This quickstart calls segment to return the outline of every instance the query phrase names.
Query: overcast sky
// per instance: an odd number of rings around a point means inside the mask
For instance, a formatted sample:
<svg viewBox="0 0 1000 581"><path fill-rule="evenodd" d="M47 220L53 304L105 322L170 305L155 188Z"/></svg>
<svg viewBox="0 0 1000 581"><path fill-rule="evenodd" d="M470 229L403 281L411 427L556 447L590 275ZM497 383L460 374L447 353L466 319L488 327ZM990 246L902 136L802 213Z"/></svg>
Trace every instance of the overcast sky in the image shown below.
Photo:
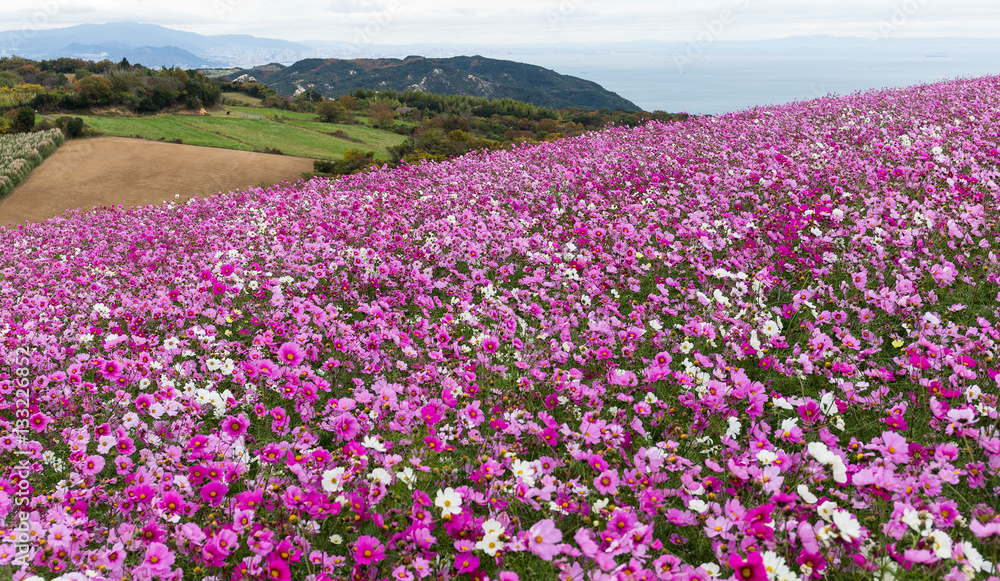
<svg viewBox="0 0 1000 581"><path fill-rule="evenodd" d="M293 40L336 40L384 44L435 43L522 44L552 42L587 42L640 40L687 41L708 33L715 40L753 40L815 34L868 37L1000 37L1000 3L990 0L506 0L483 2L476 0L169 0L7 0L0 15L0 30L15 30L27 27L54 28L80 24L130 21L148 23L204 34L234 33Z"/></svg>

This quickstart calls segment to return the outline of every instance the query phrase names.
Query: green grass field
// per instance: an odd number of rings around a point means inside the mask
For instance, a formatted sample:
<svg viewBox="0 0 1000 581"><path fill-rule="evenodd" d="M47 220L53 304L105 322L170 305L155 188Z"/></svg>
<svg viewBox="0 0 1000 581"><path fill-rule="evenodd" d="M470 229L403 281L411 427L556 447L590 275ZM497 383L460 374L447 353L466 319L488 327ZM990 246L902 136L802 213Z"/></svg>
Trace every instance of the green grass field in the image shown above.
<svg viewBox="0 0 1000 581"><path fill-rule="evenodd" d="M322 123L312 114L248 107L229 107L231 114L216 112L208 116L182 115L166 115L146 117L121 117L81 116L87 125L107 135L172 141L179 138L184 144L253 151L276 149L287 155L317 159L337 159L350 149L374 151L377 159L389 160L387 148L401 143L407 138L394 133L363 126ZM338 130L344 132L349 139L329 135Z"/></svg>
<svg viewBox="0 0 1000 581"><path fill-rule="evenodd" d="M225 92L221 94L223 98L239 102L247 103L254 106L259 105L262 101L261 99L237 92Z"/></svg>

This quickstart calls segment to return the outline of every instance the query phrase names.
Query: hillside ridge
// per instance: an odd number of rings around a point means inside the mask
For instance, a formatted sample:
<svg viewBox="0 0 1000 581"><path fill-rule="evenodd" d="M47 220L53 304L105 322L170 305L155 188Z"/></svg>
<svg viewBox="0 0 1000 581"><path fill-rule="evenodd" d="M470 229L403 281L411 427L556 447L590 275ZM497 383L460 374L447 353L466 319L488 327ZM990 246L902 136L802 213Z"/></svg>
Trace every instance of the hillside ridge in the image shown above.
<svg viewBox="0 0 1000 581"><path fill-rule="evenodd" d="M233 72L231 78L248 73L286 97L312 89L328 98L336 98L357 89L391 89L399 91L413 90L445 94L457 94L491 98L511 98L544 107L559 108L572 106L594 109L606 108L639 111L639 106L594 82L560 73L534 65L473 55L444 58L409 56L405 58L352 59L318 58L301 60L287 67L276 67L272 64Z"/></svg>

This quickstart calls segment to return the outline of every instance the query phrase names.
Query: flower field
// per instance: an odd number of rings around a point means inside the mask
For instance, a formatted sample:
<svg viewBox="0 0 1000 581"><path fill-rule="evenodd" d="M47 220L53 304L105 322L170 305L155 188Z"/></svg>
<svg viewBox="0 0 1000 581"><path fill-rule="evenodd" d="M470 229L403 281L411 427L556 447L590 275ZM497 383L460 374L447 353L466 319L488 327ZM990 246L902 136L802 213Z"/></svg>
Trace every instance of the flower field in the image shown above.
<svg viewBox="0 0 1000 581"><path fill-rule="evenodd" d="M60 129L53 129L34 133L24 133L0 135L0 197L7 194L23 181L31 171L36 167L65 140Z"/></svg>
<svg viewBox="0 0 1000 581"><path fill-rule="evenodd" d="M628 580L994 579L1000 554L998 389L1000 181L1000 76L829 98L644 128L617 128L551 143L388 171L232 193L172 206L82 211L0 234L0 339L3 343L0 475L0 563L14 578L279 580L560 579Z"/></svg>

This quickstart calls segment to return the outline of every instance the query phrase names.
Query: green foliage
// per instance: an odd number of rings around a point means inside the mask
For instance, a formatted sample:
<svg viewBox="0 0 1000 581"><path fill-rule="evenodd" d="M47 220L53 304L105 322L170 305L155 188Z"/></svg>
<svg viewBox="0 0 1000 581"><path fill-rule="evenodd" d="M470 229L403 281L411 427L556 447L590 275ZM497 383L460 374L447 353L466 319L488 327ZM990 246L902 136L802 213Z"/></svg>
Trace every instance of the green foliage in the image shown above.
<svg viewBox="0 0 1000 581"><path fill-rule="evenodd" d="M0 87L13 88L22 82L19 76L9 71L0 71Z"/></svg>
<svg viewBox="0 0 1000 581"><path fill-rule="evenodd" d="M408 57L404 59L306 59L286 67L274 65L244 71L284 95L292 95L300 85L320 87L325 96L333 97L361 89L378 88L379 102L391 97L388 90L404 92L416 82L434 93L469 96L486 101L487 95L510 99L514 102L549 108L580 106L595 109L603 106L631 111L639 109L635 104L589 81L560 74L534 65L481 57L460 56L448 58Z"/></svg>
<svg viewBox="0 0 1000 581"><path fill-rule="evenodd" d="M170 106L184 105L190 108L209 107L218 104L221 97L220 83L210 79L198 71L177 68L154 70L138 65L132 65L124 60L120 63L83 61L79 59L60 59L36 62L14 57L0 58L0 88L13 92L5 98L0 98L0 107L10 107L18 87L33 108L46 112L54 110L79 110L94 107L120 107L139 112L158 111ZM68 84L66 73L75 74L76 83ZM23 98L14 105L25 103ZM33 87L30 91L23 87Z"/></svg>
<svg viewBox="0 0 1000 581"><path fill-rule="evenodd" d="M26 133L31 131L35 125L35 111L30 107L22 107L17 110L14 125L14 132Z"/></svg>
<svg viewBox="0 0 1000 581"><path fill-rule="evenodd" d="M348 112L344 105L337 101L330 100L317 104L316 111L322 121L332 123L340 123L347 119Z"/></svg>
<svg viewBox="0 0 1000 581"><path fill-rule="evenodd" d="M394 108L391 104L383 102L378 102L372 104L369 108L369 119L372 126L382 128L391 127L394 123L395 117Z"/></svg>
<svg viewBox="0 0 1000 581"><path fill-rule="evenodd" d="M343 175L355 173L366 170L370 167L378 165L378 163L374 158L374 152L365 152L355 149L351 149L344 153L343 158L336 161L320 160L314 161L314 170L316 173L329 175Z"/></svg>
<svg viewBox="0 0 1000 581"><path fill-rule="evenodd" d="M75 138L80 136L83 132L85 124L82 118L78 117L60 117L57 121L58 126L62 129L65 135L70 138Z"/></svg>
<svg viewBox="0 0 1000 581"><path fill-rule="evenodd" d="M108 79L99 75L90 75L76 82L75 87L90 105L107 105L112 101L114 84Z"/></svg>

